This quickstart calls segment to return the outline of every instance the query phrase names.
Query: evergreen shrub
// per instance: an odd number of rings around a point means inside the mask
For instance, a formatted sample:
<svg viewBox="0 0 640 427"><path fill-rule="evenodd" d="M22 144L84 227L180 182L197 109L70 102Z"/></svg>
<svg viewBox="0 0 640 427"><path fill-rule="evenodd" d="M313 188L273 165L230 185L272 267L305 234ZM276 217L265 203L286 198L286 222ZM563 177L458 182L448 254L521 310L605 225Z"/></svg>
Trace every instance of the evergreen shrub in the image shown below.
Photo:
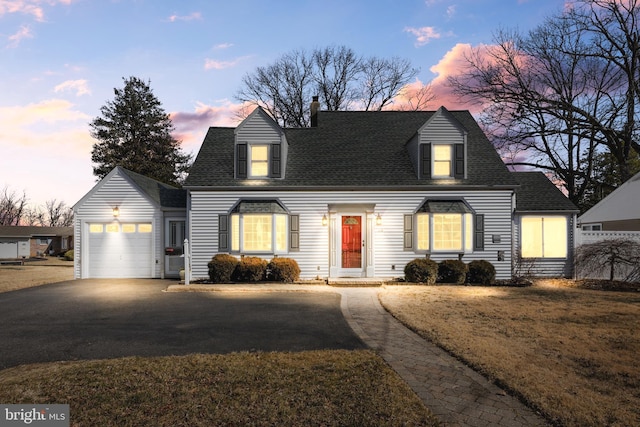
<svg viewBox="0 0 640 427"><path fill-rule="evenodd" d="M234 279L239 282L257 282L265 279L267 265L267 261L258 257L246 256L241 258L235 270Z"/></svg>
<svg viewBox="0 0 640 427"><path fill-rule="evenodd" d="M216 254L208 264L209 277L211 282L216 283L230 283L239 262L237 258L228 254Z"/></svg>
<svg viewBox="0 0 640 427"><path fill-rule="evenodd" d="M472 284L489 285L495 283L496 271L494 266L489 262L485 260L473 260L468 265L468 276L467 281Z"/></svg>
<svg viewBox="0 0 640 427"><path fill-rule="evenodd" d="M432 260L424 258L416 258L408 263L404 268L405 278L406 282L423 283L430 285L435 284L438 272L438 264Z"/></svg>
<svg viewBox="0 0 640 427"><path fill-rule="evenodd" d="M293 282L299 279L300 273L300 269L296 261L290 258L279 258L274 258L267 264L267 279L272 281L285 282Z"/></svg>
<svg viewBox="0 0 640 427"><path fill-rule="evenodd" d="M438 277L437 281L441 283L462 284L465 282L467 273L467 265L463 261L459 260L452 259L450 260L445 260L439 263L438 268Z"/></svg>

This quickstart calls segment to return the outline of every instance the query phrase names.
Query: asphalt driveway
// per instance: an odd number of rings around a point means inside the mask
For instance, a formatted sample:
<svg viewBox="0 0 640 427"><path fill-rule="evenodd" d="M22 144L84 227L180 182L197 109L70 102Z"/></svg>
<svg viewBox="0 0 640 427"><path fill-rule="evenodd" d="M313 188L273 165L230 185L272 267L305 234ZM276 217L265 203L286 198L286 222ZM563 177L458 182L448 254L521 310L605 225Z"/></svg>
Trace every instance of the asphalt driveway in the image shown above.
<svg viewBox="0 0 640 427"><path fill-rule="evenodd" d="M0 369L21 364L67 360L111 358L126 356L154 356L196 353L225 353L237 351L298 351L320 349L357 349L366 347L348 325L341 312L339 294L328 292L193 292L165 293L168 281L154 280L79 280L48 285L0 294Z"/></svg>

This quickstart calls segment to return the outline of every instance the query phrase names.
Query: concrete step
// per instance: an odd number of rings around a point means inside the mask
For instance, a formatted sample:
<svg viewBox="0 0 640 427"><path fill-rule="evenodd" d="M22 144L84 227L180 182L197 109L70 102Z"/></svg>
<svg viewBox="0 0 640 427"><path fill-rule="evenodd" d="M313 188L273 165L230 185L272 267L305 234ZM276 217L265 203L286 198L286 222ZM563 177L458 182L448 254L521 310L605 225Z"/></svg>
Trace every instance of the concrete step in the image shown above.
<svg viewBox="0 0 640 427"><path fill-rule="evenodd" d="M341 277L335 278L327 278L327 284L331 286L342 287L378 287L384 284L385 280L380 278L355 278Z"/></svg>

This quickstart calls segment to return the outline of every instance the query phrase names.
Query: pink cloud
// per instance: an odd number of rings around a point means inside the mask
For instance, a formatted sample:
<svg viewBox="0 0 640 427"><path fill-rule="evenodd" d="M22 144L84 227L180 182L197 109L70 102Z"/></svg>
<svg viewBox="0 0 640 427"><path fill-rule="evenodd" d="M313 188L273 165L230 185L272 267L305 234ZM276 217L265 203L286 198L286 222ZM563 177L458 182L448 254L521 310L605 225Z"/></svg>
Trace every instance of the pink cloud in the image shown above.
<svg viewBox="0 0 640 427"><path fill-rule="evenodd" d="M88 95L92 94L88 84L87 80L69 80L57 85L54 89L54 92L74 91L76 92L76 96Z"/></svg>
<svg viewBox="0 0 640 427"><path fill-rule="evenodd" d="M198 149L209 127L215 126L226 127L236 127L241 120L240 114L245 107L243 104L235 104L228 102L221 106L213 106L202 103L197 104L194 112L174 112L170 113L170 117L175 127L174 137L182 142L185 149Z"/></svg>
<svg viewBox="0 0 640 427"><path fill-rule="evenodd" d="M433 39L439 39L442 35L436 31L434 27L422 27L420 28L406 27L403 32L408 32L416 37L415 46L422 46L427 44Z"/></svg>
<svg viewBox="0 0 640 427"><path fill-rule="evenodd" d="M230 61L222 61L206 58L204 68L207 70L215 69L216 70L220 70L234 67L240 62L248 58L248 56L243 56L245 57L240 57Z"/></svg>
<svg viewBox="0 0 640 427"><path fill-rule="evenodd" d="M454 93L448 82L448 78L460 76L464 73L468 66L467 58L473 57L475 61L480 61L486 63L495 63L495 60L491 56L500 53L492 52L498 46L481 44L473 47L469 44L458 43L445 54L438 63L429 69L437 76L431 82L433 92L435 96L433 103L444 106L450 110L461 109L469 110L474 114L482 111L484 106L477 104L473 104L467 99L461 97Z"/></svg>
<svg viewBox="0 0 640 427"><path fill-rule="evenodd" d="M174 14L169 17L168 20L170 22L184 21L201 20L202 16L200 12L194 12L190 14L181 16Z"/></svg>
<svg viewBox="0 0 640 427"><path fill-rule="evenodd" d="M41 5L45 3L51 6L54 6L59 3L60 4L70 5L73 0L2 0L0 3L0 16L7 14L19 13L33 16L37 21L42 22L44 21L44 11Z"/></svg>
<svg viewBox="0 0 640 427"><path fill-rule="evenodd" d="M414 82L407 84L400 89L397 96L393 99L391 104L383 109L387 110L413 111L418 110L428 110L433 109L438 100L433 98L433 94L431 89L430 84L425 84L418 79L417 78Z"/></svg>
<svg viewBox="0 0 640 427"><path fill-rule="evenodd" d="M16 33L8 37L10 43L5 47L10 48L15 48L19 45L22 40L34 37L29 26L21 26L20 30Z"/></svg>

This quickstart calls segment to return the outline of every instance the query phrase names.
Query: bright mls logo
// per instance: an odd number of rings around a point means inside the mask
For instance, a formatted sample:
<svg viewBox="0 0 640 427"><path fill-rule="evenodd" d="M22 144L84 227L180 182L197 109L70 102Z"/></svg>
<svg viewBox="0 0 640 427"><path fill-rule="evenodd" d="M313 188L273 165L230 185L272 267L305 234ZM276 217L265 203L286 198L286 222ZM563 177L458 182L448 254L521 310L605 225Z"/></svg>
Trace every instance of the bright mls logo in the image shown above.
<svg viewBox="0 0 640 427"><path fill-rule="evenodd" d="M27 425L41 427L69 427L69 405L65 404L54 404L48 405L40 404L34 405L4 404L0 404L0 427L19 426L23 426Z"/></svg>

